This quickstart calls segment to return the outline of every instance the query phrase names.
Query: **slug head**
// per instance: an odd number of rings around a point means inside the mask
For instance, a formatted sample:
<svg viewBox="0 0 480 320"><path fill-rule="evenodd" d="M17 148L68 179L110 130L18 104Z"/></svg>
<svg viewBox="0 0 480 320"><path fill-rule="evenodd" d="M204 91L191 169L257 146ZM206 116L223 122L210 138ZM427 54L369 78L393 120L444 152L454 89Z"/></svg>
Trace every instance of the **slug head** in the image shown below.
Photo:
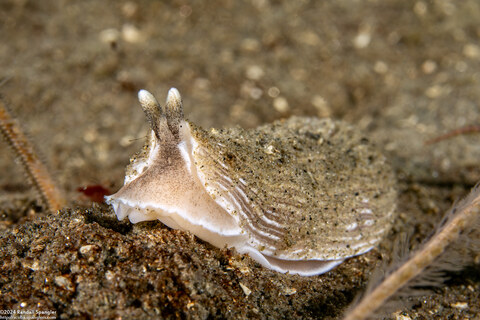
<svg viewBox="0 0 480 320"><path fill-rule="evenodd" d="M195 142L190 133L190 125L183 119L183 110L181 97L177 89L173 88L168 91L167 101L163 109L152 94L145 90L141 90L138 95L139 100L151 128L151 132L147 142L143 149L132 158L130 163L127 167L124 185L116 194L106 197L107 203L111 204L119 220L128 217L132 223L157 219L172 228L190 231L202 239L220 247L224 246L228 241L225 237L233 239L241 232L233 218L221 208L215 202L208 194L199 180L192 153L193 146Z"/></svg>

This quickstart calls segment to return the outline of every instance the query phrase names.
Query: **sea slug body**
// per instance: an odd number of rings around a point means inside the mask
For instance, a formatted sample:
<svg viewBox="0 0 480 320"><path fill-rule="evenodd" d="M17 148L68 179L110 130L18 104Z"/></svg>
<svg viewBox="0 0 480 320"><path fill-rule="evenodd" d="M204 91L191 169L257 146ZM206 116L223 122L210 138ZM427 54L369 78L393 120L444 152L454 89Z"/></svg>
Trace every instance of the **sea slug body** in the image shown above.
<svg viewBox="0 0 480 320"><path fill-rule="evenodd" d="M238 128L207 131L184 119L182 101L178 91L174 87L169 91L165 107L161 107L152 94L144 90L139 91L139 99L152 129L145 147L133 157L127 169L124 186L115 194L105 198L113 207L118 219L129 218L132 223L158 219L171 228L185 230L218 247L234 247L240 254L247 254L263 266L280 272L308 276L324 273L350 257L365 253L378 244L390 229L394 217L396 196L394 176L383 155L378 151L353 127L341 121L302 117L294 117L249 130Z"/></svg>

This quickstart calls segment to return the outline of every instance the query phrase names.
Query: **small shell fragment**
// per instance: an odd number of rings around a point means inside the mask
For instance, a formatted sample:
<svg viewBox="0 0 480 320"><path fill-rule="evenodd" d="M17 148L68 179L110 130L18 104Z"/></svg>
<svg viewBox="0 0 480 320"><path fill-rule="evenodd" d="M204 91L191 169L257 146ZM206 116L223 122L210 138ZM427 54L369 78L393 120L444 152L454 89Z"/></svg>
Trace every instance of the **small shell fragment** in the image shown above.
<svg viewBox="0 0 480 320"><path fill-rule="evenodd" d="M106 198L120 220L128 217L132 223L159 219L169 227L188 231L218 247L234 247L240 254L247 254L265 267L281 272L309 276L323 273L338 265L347 258L365 253L374 247L390 229L394 217L396 196L394 176L384 157L353 127L343 122L326 119L294 117L250 130L238 128L206 131L183 118L182 100L178 91L172 87L168 94L166 106L162 108L152 94L144 90L139 91L139 99L152 130L145 147L133 157L126 171L125 184L117 193Z"/></svg>
<svg viewBox="0 0 480 320"><path fill-rule="evenodd" d="M241 283L239 283L240 286L245 295L248 296L250 295L252 291L245 285Z"/></svg>
<svg viewBox="0 0 480 320"><path fill-rule="evenodd" d="M293 288L284 288L283 293L285 294L283 295L289 296L295 294L296 294L297 290L298 289L291 287Z"/></svg>

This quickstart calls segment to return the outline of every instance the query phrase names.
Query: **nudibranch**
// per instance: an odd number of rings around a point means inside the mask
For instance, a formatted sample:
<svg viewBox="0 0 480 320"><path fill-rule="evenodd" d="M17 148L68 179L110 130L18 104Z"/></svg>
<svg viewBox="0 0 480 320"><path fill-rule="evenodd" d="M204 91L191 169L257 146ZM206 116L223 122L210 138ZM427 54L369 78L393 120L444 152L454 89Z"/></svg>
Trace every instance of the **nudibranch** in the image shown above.
<svg viewBox="0 0 480 320"><path fill-rule="evenodd" d="M178 89L172 88L168 93L165 107L161 107L153 95L142 89L138 96L151 128L146 146L132 158L126 170L124 186L115 194L105 198L111 204L119 220L128 217L132 223L157 219L171 228L188 231L217 247L234 247L239 254L247 254L263 266L280 272L308 276L324 273L350 257L362 254L372 249L384 237L391 227L394 216L396 199L395 178L383 155L376 149L353 127L341 121L303 117L294 117L248 130L237 128L207 131L184 119L182 101Z"/></svg>

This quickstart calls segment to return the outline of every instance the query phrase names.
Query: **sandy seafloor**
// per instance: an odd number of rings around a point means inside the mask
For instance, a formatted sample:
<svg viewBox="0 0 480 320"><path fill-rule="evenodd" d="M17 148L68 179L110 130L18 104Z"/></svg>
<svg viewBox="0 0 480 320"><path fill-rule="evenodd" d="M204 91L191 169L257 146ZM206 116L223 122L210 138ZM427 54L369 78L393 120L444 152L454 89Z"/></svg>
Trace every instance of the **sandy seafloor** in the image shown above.
<svg viewBox="0 0 480 320"><path fill-rule="evenodd" d="M204 127L227 127L237 125L247 128L294 115L340 118L357 126L384 151L398 176L398 231L411 233L410 244L415 249L454 200L466 194L480 177L480 134L471 134L424 146L424 141L462 126L480 124L480 1L268 1L66 1L0 0L0 78L4 80L0 90L61 186L67 192L69 205L58 215L47 214L6 145L0 142L0 309L55 310L59 318L112 319L184 318L189 319L227 318L232 319L339 319L356 294L362 291L374 268L391 257L392 240L387 238L378 249L349 260L325 275L305 278L271 272L232 250L219 250L185 232L171 230L156 221L132 226L129 222L117 222L109 206L92 204L75 190L80 186L100 184L114 191L121 187L128 158L141 147L148 127L135 96L138 89L149 89L162 101L172 85L181 90L188 119ZM480 319L480 271L478 262L454 274L438 288L410 299L410 307L396 306L389 317L395 319Z"/></svg>

